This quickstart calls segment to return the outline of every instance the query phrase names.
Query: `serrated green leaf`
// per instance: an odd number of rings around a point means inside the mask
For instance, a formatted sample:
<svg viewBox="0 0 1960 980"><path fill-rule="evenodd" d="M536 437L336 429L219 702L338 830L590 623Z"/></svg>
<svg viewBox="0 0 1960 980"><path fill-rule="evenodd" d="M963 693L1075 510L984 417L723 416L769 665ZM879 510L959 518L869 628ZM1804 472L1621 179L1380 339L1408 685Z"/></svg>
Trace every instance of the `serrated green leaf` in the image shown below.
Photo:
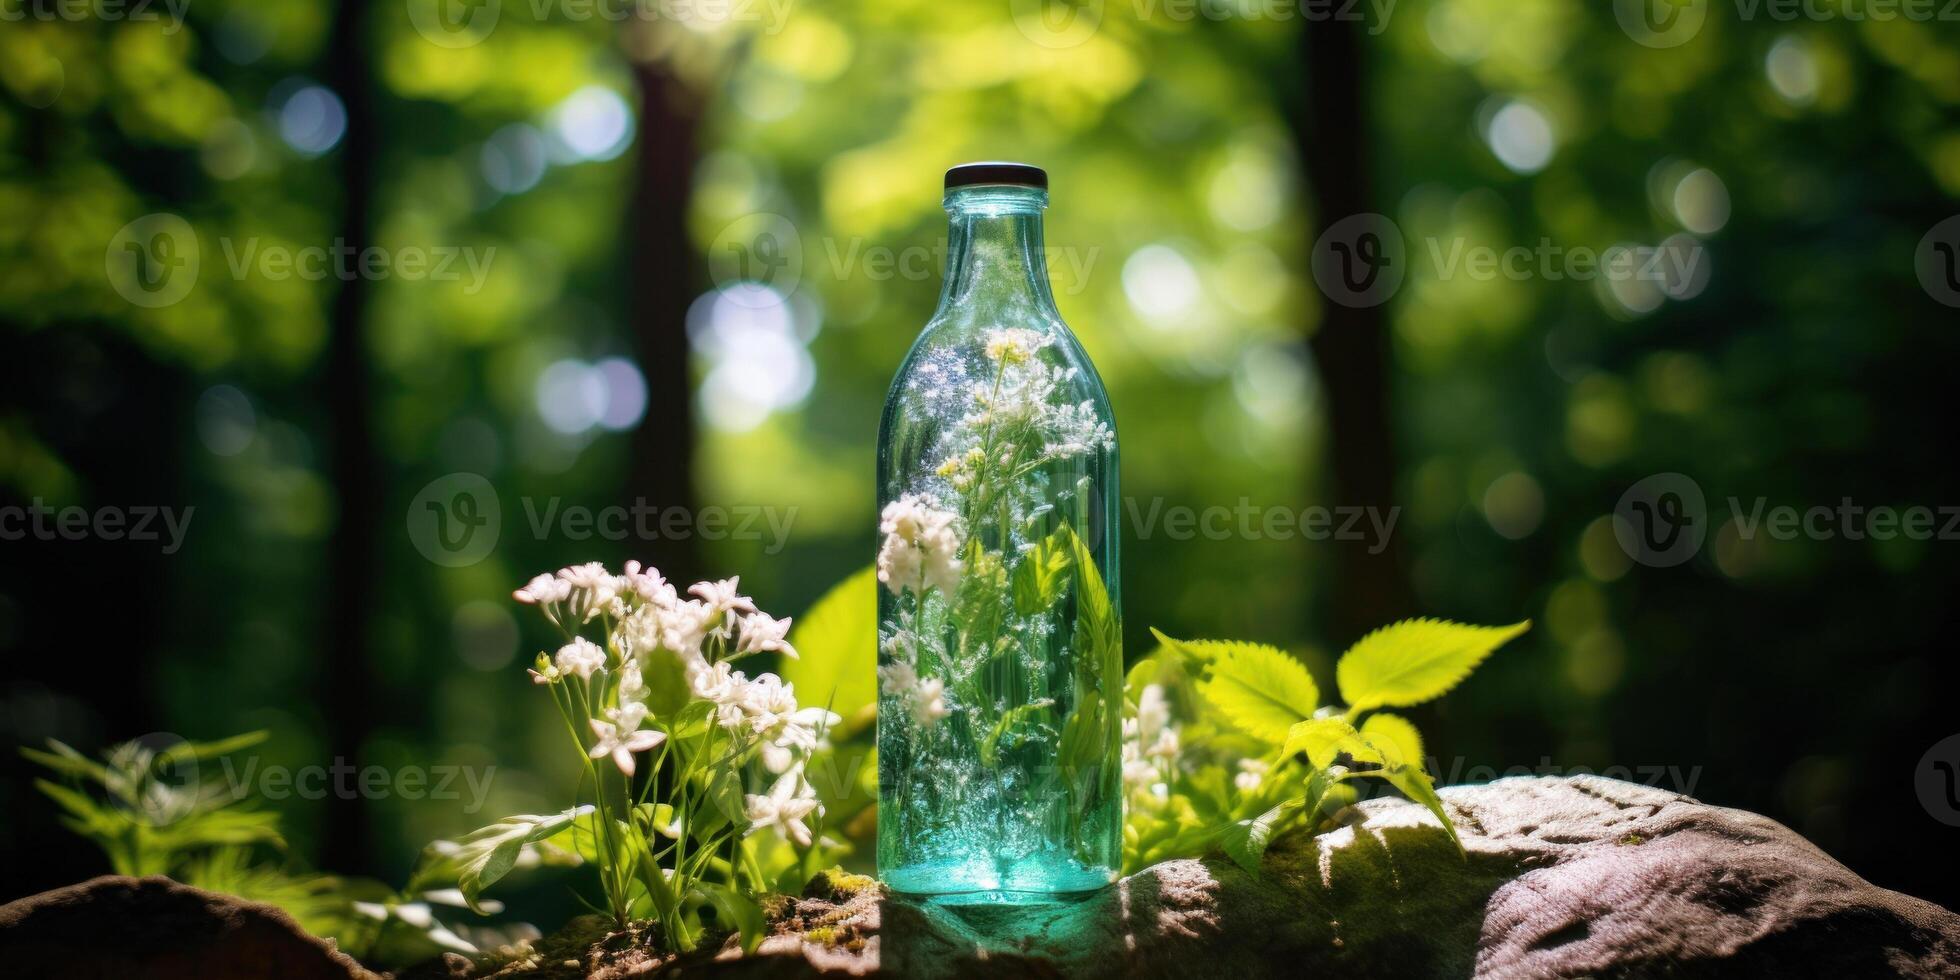
<svg viewBox="0 0 1960 980"><path fill-rule="evenodd" d="M1021 616L1033 616L1049 610L1061 597L1071 581L1069 572L1073 562L1073 550L1069 536L1062 529L1044 538L1022 553L1020 561L1012 573L1011 588L1015 609Z"/></svg>
<svg viewBox="0 0 1960 980"><path fill-rule="evenodd" d="M1341 657L1337 667L1337 684L1352 713L1379 707L1414 705L1442 695L1462 680L1497 647L1528 630L1530 621L1502 627L1476 626L1435 619L1415 619L1398 622L1377 630L1362 638Z"/></svg>
<svg viewBox="0 0 1960 980"><path fill-rule="evenodd" d="M525 845L542 841L572 826L578 818L593 810L591 806L580 806L556 814L511 816L475 831L457 841L453 850L443 854L433 845L424 853L422 865L411 878L410 891L420 891L453 874L456 882L471 910L481 912L478 900L482 893L511 870Z"/></svg>
<svg viewBox="0 0 1960 980"><path fill-rule="evenodd" d="M1325 769L1333 763L1340 754L1345 753L1358 763L1383 764L1385 760L1382 753L1344 720L1330 717L1309 719L1292 725L1285 738L1282 755L1291 755L1297 752L1304 752L1315 770Z"/></svg>
<svg viewBox="0 0 1960 980"><path fill-rule="evenodd" d="M824 706L849 719L876 701L877 601L878 584L874 567L866 567L837 584L795 621L789 638L801 658L784 662L778 674L794 686L803 705Z"/></svg>
<svg viewBox="0 0 1960 980"><path fill-rule="evenodd" d="M1367 774L1385 779L1412 800L1424 806L1436 817L1459 851L1463 852L1463 846L1446 811L1429 775L1419 767L1407 765L1395 765L1379 771Z"/></svg>
<svg viewBox="0 0 1960 980"><path fill-rule="evenodd" d="M1223 852L1243 869L1255 876L1259 875L1261 860L1270 843L1274 826L1290 804L1280 804L1255 817L1236 821L1224 828L1218 835L1218 843Z"/></svg>
<svg viewBox="0 0 1960 980"><path fill-rule="evenodd" d="M1205 642L1217 648L1208 679L1198 685L1201 695L1238 728L1275 745L1287 739L1290 727L1312 717L1319 704L1318 688L1302 663L1274 647L1250 643L1214 641L1186 641L1186 646Z"/></svg>
<svg viewBox="0 0 1960 980"><path fill-rule="evenodd" d="M1359 729L1361 736L1381 751L1389 765L1404 764L1419 767L1423 764L1423 744L1420 734L1414 725L1406 719L1394 714L1378 713L1368 716Z"/></svg>
<svg viewBox="0 0 1960 980"><path fill-rule="evenodd" d="M1115 606L1086 543L1066 524L1055 533L1066 534L1070 547L1070 560L1076 597L1075 652L1078 674L1094 670L1093 678L1116 677L1122 672L1121 628Z"/></svg>

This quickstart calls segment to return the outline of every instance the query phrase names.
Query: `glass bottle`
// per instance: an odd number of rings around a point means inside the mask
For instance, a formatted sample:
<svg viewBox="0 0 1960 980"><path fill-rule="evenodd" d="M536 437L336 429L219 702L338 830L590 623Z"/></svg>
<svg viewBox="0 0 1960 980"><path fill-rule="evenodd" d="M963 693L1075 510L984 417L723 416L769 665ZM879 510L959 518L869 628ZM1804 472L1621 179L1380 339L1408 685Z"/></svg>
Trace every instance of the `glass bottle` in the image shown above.
<svg viewBox="0 0 1960 980"><path fill-rule="evenodd" d="M1041 215L1047 201L1047 174L1032 165L985 163L957 166L946 174L945 208L950 218L947 274L937 309L902 364L886 400L879 442L879 870L891 890L944 902L1039 902L1089 894L1114 880L1120 867L1122 826L1120 735L1123 689L1118 548L1118 455L1111 410L1100 378L1056 309L1045 266Z"/></svg>

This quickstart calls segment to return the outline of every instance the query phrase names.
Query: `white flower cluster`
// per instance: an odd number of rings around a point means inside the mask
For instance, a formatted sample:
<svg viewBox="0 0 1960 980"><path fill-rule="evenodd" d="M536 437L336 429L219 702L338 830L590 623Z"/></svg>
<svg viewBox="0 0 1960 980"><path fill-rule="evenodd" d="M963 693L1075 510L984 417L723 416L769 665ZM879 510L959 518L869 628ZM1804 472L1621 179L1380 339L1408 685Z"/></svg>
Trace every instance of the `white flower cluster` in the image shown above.
<svg viewBox="0 0 1960 980"><path fill-rule="evenodd" d="M984 350L987 358L997 363L1012 364L1024 363L1031 359L1036 351L1048 345L1053 338L1039 331L1022 328L989 330Z"/></svg>
<svg viewBox="0 0 1960 980"><path fill-rule="evenodd" d="M635 756L661 746L669 736L646 704L653 657L677 658L691 698L707 703L714 722L735 739L737 758L752 748L766 769L778 777L769 795L746 797L751 830L769 828L808 847L811 832L802 820L822 807L803 774L803 765L822 742L823 733L842 719L826 709L799 707L792 684L769 672L751 679L729 664L745 656L774 651L795 659L797 653L786 638L792 620L772 618L739 591L739 578L695 583L684 597L654 569L629 561L617 577L595 562L537 576L514 594L518 601L535 605L570 634L593 619L604 618L608 633L606 647L576 634L549 659L541 654L530 676L541 686L580 681L573 695L598 709L587 720L595 740L589 751L593 759L609 758L628 777L636 771Z"/></svg>
<svg viewBox="0 0 1960 980"><path fill-rule="evenodd" d="M922 728L931 728L951 713L944 700L944 681L937 678L921 678L912 664L904 661L895 661L877 668L883 693L898 698L902 701L915 724Z"/></svg>
<svg viewBox="0 0 1960 980"><path fill-rule="evenodd" d="M1141 691L1135 716L1124 719L1122 753L1124 782L1131 795L1155 796L1162 794L1173 773L1180 747L1178 728L1172 723L1170 708L1161 685L1150 684Z"/></svg>
<svg viewBox="0 0 1960 980"><path fill-rule="evenodd" d="M958 555L963 540L958 514L940 508L929 496L907 494L885 506L881 516L880 531L884 536L876 562L878 579L895 595L901 595L908 587L921 597L931 587L949 597L958 589L964 566Z"/></svg>

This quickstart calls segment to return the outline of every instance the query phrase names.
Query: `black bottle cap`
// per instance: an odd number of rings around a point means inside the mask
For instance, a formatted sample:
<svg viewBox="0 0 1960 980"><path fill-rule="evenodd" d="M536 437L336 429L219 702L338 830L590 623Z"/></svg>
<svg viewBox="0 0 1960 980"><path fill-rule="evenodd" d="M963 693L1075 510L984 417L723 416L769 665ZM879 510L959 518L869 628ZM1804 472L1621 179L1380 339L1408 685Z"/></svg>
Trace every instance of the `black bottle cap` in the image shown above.
<svg viewBox="0 0 1960 980"><path fill-rule="evenodd" d="M1041 168L1026 164L1010 162L989 161L960 164L946 171L944 185L946 189L962 186L985 184L1002 184L1034 187L1046 190L1048 186L1047 174Z"/></svg>

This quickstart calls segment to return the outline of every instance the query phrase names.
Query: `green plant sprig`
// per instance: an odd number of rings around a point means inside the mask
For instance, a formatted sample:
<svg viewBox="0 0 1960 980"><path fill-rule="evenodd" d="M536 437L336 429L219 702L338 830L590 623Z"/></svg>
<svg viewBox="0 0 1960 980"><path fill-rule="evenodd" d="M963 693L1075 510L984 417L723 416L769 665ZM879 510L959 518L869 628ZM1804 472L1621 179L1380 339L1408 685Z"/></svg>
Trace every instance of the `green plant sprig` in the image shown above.
<svg viewBox="0 0 1960 980"><path fill-rule="evenodd" d="M1137 718L1149 687L1175 692L1189 718L1178 730L1195 751L1184 750L1155 766L1132 759L1147 774L1132 793L1125 852L1127 870L1169 857L1190 855L1217 848L1254 873L1272 838L1289 829L1319 830L1357 796L1352 783L1380 779L1430 811L1460 850L1461 841L1424 765L1423 741L1413 722L1385 709L1415 706L1449 692L1500 646L1529 629L1529 621L1501 627L1475 626L1434 619L1411 619L1370 632L1340 656L1335 675L1344 707L1322 703L1319 688L1302 662L1272 646L1242 641L1178 640L1153 630L1162 647L1131 668L1126 684L1130 717ZM1234 779L1217 759L1238 757L1241 774ZM1139 758L1149 746L1131 750Z"/></svg>

